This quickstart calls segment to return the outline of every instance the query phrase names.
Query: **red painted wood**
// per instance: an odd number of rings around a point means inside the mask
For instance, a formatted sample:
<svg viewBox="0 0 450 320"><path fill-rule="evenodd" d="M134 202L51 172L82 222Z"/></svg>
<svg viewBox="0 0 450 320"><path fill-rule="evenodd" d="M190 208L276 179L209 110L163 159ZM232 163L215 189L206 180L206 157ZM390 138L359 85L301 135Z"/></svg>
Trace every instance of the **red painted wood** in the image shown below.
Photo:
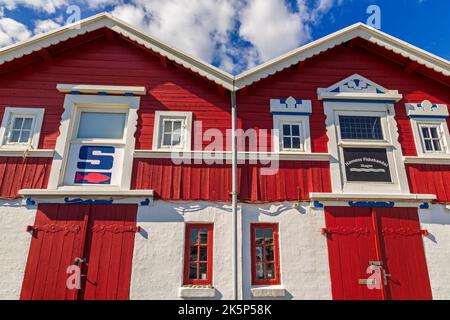
<svg viewBox="0 0 450 320"><path fill-rule="evenodd" d="M327 229L331 231L327 236L332 292L333 300L382 300L381 290L369 290L367 286L358 284L359 279L368 279L367 269L369 266L369 261L377 261L377 255L375 241L375 235L372 222L371 208L326 207L325 211L326 225Z"/></svg>
<svg viewBox="0 0 450 320"><path fill-rule="evenodd" d="M153 189L155 193L155 198L167 200L196 200L229 201L231 189L231 167L227 165L176 165L169 159L135 159L133 168L132 189ZM331 192L331 183L328 162L321 162L280 161L279 170L276 175L268 176L262 175L262 165L243 165L238 167L239 197L240 201L263 202L280 201L289 200L293 201L309 199L309 192Z"/></svg>
<svg viewBox="0 0 450 320"><path fill-rule="evenodd" d="M43 226L51 224L62 227L69 226L69 228L79 227L79 231L66 233L62 231L55 232L35 231L32 238L21 293L21 299L28 300L40 300L47 299L58 300L71 299L75 298L74 292L67 289L66 282L68 276L66 273L67 267L73 263L75 257L79 255L78 249L79 245L83 240L83 224L85 212L82 210L83 206L73 204L69 205L47 205L41 204L38 208L35 222L35 226Z"/></svg>
<svg viewBox="0 0 450 320"><path fill-rule="evenodd" d="M436 165L414 164L407 164L406 168L411 192L419 194L433 194L437 196L437 201L446 203L450 202L450 184L447 182L450 181L450 165Z"/></svg>
<svg viewBox="0 0 450 320"><path fill-rule="evenodd" d="M63 230L56 232L35 231L32 239L22 288L21 299L30 300L72 299L123 300L129 298L131 275L131 267L135 232L116 232L109 230L102 232L94 232L93 227L98 226L103 226L107 228L113 226L120 226L135 227L136 223L137 205L81 205L73 204L67 205L49 204L39 205L35 225L40 226L52 224L62 227L68 226L72 228L78 226L78 232L70 232L66 234ZM66 272L68 266L72 265L76 257L87 258L87 263L82 265L82 274L89 275L82 278L82 290L67 290L66 283L68 276Z"/></svg>
<svg viewBox="0 0 450 320"><path fill-rule="evenodd" d="M432 300L432 295L429 277L423 245L423 237L421 231L417 208L375 208L381 227L384 260L386 272L391 275L388 279L388 299L399 300Z"/></svg>
<svg viewBox="0 0 450 320"><path fill-rule="evenodd" d="M52 158L34 158L0 157L0 198L7 199L14 199L18 197L18 191L21 189L37 189L46 188L51 168Z"/></svg>

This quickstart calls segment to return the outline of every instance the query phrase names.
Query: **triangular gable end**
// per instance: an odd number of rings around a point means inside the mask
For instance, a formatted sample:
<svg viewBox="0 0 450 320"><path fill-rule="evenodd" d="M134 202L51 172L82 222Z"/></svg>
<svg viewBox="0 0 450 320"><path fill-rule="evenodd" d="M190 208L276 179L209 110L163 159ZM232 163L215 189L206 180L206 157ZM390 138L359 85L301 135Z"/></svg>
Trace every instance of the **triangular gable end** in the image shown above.
<svg viewBox="0 0 450 320"><path fill-rule="evenodd" d="M402 95L396 90L389 90L358 74L355 74L327 88L318 88L318 96L319 100L375 100L398 101L402 99Z"/></svg>

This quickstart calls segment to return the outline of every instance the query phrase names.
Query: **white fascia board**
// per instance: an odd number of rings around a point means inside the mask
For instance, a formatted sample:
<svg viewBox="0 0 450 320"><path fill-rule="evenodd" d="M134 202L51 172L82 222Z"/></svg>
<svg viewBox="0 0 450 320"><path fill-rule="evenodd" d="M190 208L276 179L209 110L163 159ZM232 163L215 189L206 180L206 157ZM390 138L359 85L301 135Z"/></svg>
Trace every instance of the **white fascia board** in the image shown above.
<svg viewBox="0 0 450 320"><path fill-rule="evenodd" d="M318 100L330 99L337 100L343 99L342 100L346 99L355 100L368 100L372 101L380 100L393 101L398 102L404 97L400 94L396 93L381 94L369 93L354 93L348 92L338 93L334 93L322 91L318 91Z"/></svg>
<svg viewBox="0 0 450 320"><path fill-rule="evenodd" d="M62 93L67 93L78 92L88 94L95 94L103 92L110 94L123 95L125 94L144 95L146 94L146 88L142 86L119 86L97 85L88 85L66 84L57 84L57 90Z"/></svg>
<svg viewBox="0 0 450 320"><path fill-rule="evenodd" d="M414 202L430 202L436 200L436 195L426 194L357 194L323 193L315 193L313 192L309 194L312 201L350 201L354 200L369 201L385 201L383 200L391 201Z"/></svg>
<svg viewBox="0 0 450 320"><path fill-rule="evenodd" d="M406 156L404 158L404 163L407 164L418 164L439 165L450 165L450 155L447 157L440 155L442 156L432 157L426 157Z"/></svg>
<svg viewBox="0 0 450 320"><path fill-rule="evenodd" d="M153 197L153 190L122 190L110 188L93 189L85 188L82 191L78 188L62 188L53 190L43 189L25 189L19 190L19 195L24 197L28 196L35 197L63 197L67 196L86 197L102 197L106 198L123 197Z"/></svg>

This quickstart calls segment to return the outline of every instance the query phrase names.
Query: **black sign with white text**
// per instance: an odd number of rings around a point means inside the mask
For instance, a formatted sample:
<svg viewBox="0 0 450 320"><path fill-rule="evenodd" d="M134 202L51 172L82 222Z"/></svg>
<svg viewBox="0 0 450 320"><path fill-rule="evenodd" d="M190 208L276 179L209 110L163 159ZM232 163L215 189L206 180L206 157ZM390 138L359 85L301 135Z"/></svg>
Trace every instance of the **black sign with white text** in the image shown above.
<svg viewBox="0 0 450 320"><path fill-rule="evenodd" d="M352 182L392 182L388 158L386 149L377 149L355 148L344 148L344 158L347 181Z"/></svg>

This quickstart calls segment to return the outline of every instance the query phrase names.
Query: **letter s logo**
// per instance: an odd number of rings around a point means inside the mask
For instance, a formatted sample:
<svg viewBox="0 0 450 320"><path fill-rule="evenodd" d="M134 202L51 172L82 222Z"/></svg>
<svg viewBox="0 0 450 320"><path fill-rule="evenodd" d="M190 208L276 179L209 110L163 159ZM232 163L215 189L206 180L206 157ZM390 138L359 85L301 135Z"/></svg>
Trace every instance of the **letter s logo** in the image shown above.
<svg viewBox="0 0 450 320"><path fill-rule="evenodd" d="M111 146L81 146L79 154L79 159L87 161L77 163L77 168L83 170L92 170L90 169L99 170L108 170L113 169L114 157L110 155L103 155L106 154L115 154L115 148ZM99 163L94 164L94 161ZM98 154L94 154L95 151Z"/></svg>

